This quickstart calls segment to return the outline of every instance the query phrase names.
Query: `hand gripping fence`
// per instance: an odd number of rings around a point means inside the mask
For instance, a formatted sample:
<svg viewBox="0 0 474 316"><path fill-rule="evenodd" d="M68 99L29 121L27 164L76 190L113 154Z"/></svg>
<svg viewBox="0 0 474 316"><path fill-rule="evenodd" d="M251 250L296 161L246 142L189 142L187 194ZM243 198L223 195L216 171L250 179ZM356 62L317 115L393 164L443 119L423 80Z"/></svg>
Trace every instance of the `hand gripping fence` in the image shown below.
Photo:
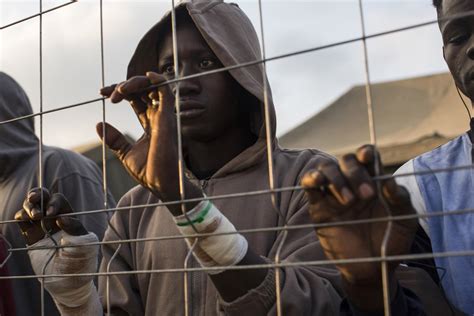
<svg viewBox="0 0 474 316"><path fill-rule="evenodd" d="M106 272L102 272L62 275L67 277L102 276L106 277L106 307L110 314L110 293L109 276L163 273L183 273L184 293L175 295L182 295L185 315L193 315L189 298L192 294L189 284L189 274L218 270L223 267L212 267L204 268L191 266L192 254L200 238L211 236L238 233L251 234L265 232L283 232L273 263L227 267L230 270L242 270L266 268L275 270L276 311L278 316L285 315L282 306L281 288L282 272L286 268L305 266L317 266L369 262L377 262L381 264L383 286L384 312L386 316L390 316L390 297L388 282L387 263L394 261L463 256L474 256L474 250L402 255L387 255L386 248L391 232L393 222L402 220L438 217L443 216L455 216L474 213L474 209L466 209L447 212L443 210L426 214L417 214L398 216L392 216L390 210L381 193L381 181L396 177L389 175L381 175L377 162L374 179L377 185L377 192L387 212L387 217L317 224L309 223L302 225L289 225L277 205L277 193L302 190L302 186L284 187L275 187L271 132L270 128L269 95L266 73L266 64L272 61L296 56L356 42L362 42L364 56L366 96L370 139L371 144L377 145L373 111L375 106L372 101L372 95L367 41L374 38L436 24L437 19L373 34L366 35L363 0L358 0L361 27L362 33L360 37L270 57L266 56L262 0L257 0L259 13L262 59L187 76L179 76L178 63L175 1L171 0L172 39L174 56L175 78L164 83L153 86L154 88L198 77L261 64L262 71L268 171L268 189L234 193L197 199L186 199L184 188L184 165L180 116L179 85L177 89L176 105L177 116L180 201L162 202L152 204L110 208L107 202L108 195L106 147L102 145L103 190L104 208L90 211L78 210L73 216L89 216L102 213L129 212L146 207L181 205L183 213L186 217L185 203L206 200L236 199L260 195L269 195L273 208L284 225L277 227L246 229L231 233L210 233L199 234L193 225L195 234L128 239L122 238L109 219L109 226L116 235L117 241L101 241L79 246L104 245L115 245L116 249L106 266ZM353 225L379 222L388 222L381 250L381 257L376 257L298 262L285 262L281 260L281 253L289 231L304 229ZM182 241L186 238L195 238L195 242L190 248L183 263L183 268L175 268L152 270L112 271L113 262L121 248L122 244L160 241L177 239ZM0 31L32 19L39 19L39 88L40 92L39 105L39 112L29 115L18 117L0 122L3 125L38 116L39 120L38 172L39 186L43 188L43 116L52 113L100 102L102 106L102 122L106 122L106 105L105 98L101 97L71 104L45 111L43 107L43 15L71 5L78 1L70 1L47 10L43 10L43 1L39 0L39 12L35 14L0 27ZM100 13L101 86L105 86L105 76L103 0L98 0ZM400 177L447 172L468 172L473 169L473 164L456 167L396 175ZM46 275L44 271L53 258L54 252L43 268L43 275L3 276L0 279L26 279L59 277L59 275ZM8 256L0 263L0 268L6 264L14 252L21 252L33 249L45 249L45 247L15 248L6 240ZM44 304L44 287L41 281L41 316L45 315ZM473 15L474 11L447 17L443 19L456 19ZM51 236L43 222L42 227L47 237L53 239L55 251L61 248ZM18 220L1 220L0 225L17 225ZM103 136L107 132L104 125ZM68 213L58 217L68 217ZM40 203L43 205L43 195ZM376 155L375 160L381 159Z"/></svg>

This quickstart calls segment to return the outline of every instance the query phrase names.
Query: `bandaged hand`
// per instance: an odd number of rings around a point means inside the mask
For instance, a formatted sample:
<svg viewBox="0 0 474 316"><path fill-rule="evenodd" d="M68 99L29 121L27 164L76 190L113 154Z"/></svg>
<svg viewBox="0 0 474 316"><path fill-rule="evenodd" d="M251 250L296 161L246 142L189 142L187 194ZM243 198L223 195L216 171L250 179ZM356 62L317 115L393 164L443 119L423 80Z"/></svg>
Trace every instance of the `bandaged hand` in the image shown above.
<svg viewBox="0 0 474 316"><path fill-rule="evenodd" d="M94 233L78 236L73 236L68 234L63 231L60 231L51 236L60 247L56 250L55 243L49 238L45 238L30 247L31 248L28 252L35 275L55 275L82 274L95 273L97 270L97 265L99 245L79 246L92 243L99 241L97 237ZM98 301L98 295L93 280L93 276L87 276L75 277L68 276L60 277L48 277L40 280L44 285L45 289L50 293L60 310L64 307L67 312L78 308L90 310L86 305L92 305L89 303ZM48 248L46 249L35 249L37 248Z"/></svg>
<svg viewBox="0 0 474 316"><path fill-rule="evenodd" d="M32 267L36 275L56 275L96 273L97 267L99 245L77 246L97 242L98 238L95 234L87 232L80 221L73 216L61 217L56 216L73 212L72 208L66 198L60 194L50 195L46 189L35 188L29 192L23 204L23 209L15 214L15 219L20 221L19 226L29 246L28 252ZM45 289L50 293L62 315L102 315L102 309L98 294L93 281L93 276L66 277L52 277L40 278L39 281L44 283ZM44 228L47 232L49 236L45 236Z"/></svg>
<svg viewBox="0 0 474 316"><path fill-rule="evenodd" d="M179 231L183 235L191 235L196 234L195 228L199 234L217 234L212 236L198 237L198 243L194 249L193 254L200 264L204 267L212 267L219 266L223 267L236 265L243 259L247 252L248 248L248 242L242 235L237 232L234 226L215 206L211 201L205 200L199 203L196 207L187 212L187 218L183 215L174 218ZM191 248L197 238L186 238L187 244ZM217 274L224 270L213 270L207 272L210 274Z"/></svg>

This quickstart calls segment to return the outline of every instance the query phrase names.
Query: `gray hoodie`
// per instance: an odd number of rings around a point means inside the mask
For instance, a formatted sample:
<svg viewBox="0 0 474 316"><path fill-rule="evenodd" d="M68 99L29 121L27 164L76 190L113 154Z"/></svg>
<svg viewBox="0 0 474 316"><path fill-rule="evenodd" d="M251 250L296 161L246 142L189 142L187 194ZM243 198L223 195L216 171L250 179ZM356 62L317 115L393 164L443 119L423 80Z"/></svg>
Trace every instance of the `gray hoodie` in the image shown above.
<svg viewBox="0 0 474 316"><path fill-rule="evenodd" d="M38 186L38 145L39 141L34 132L34 118L30 118L0 125L0 217L2 221L13 219L16 212L21 209L28 190ZM103 208L102 177L100 170L93 162L82 156L73 152L44 145L43 150L44 186L54 193L59 192L65 194L74 210L79 211L94 210ZM32 110L30 103L23 89L11 77L0 71L0 122L31 114ZM40 315L40 284L35 278L25 280L16 280L12 282L17 315ZM8 263L8 268L11 275L34 275L27 252L14 252ZM9 241L14 248L25 248L25 242L16 223L0 225L1 232ZM86 227L101 237L107 226L107 214L79 217ZM58 315L55 305L47 294L46 301L46 315ZM109 205L115 205L113 197L109 195Z"/></svg>
<svg viewBox="0 0 474 316"><path fill-rule="evenodd" d="M110 271L136 271L151 270L155 272L109 276L111 315L184 315L183 273L160 272L164 269L179 269L183 267L188 249L183 239L165 239L156 241L122 243L120 250L112 262ZM228 66L261 59L258 38L249 19L237 6L219 1L185 1L176 6L180 10L186 10L207 43L224 66ZM283 315L338 315L342 298L339 271L333 266L315 267L303 266L284 268L281 284ZM285 218L280 218L272 207L270 195L249 196L237 198L215 200L214 203L238 230L283 226L285 220L290 226L311 223L308 211L308 203L303 191L287 191L276 194L276 207ZM188 172L187 176L202 188L207 196L269 189L262 107L256 109L253 121L253 130L259 137L255 144L245 150L220 169L208 180L200 181ZM259 286L233 302L223 302L206 273L202 272L189 273L190 315L276 315L274 269L269 269L267 277ZM111 220L120 236L108 229L104 240L111 240L174 236L180 236L169 211L164 207L143 207L127 209L127 207L160 202L142 186L137 186L126 194L118 204L126 210L116 212ZM269 92L270 117L275 186L279 188L298 185L302 176L309 170L333 158L317 150L288 150L280 148L275 137L276 125L274 106ZM290 230L281 252L282 262L298 262L326 260L324 253L313 229ZM141 40L130 62L127 77L144 74L151 69L156 71L157 51L163 25L170 22L168 13ZM263 73L261 64L229 71L234 79L263 104ZM274 261L278 246L282 240L282 232L263 232L245 235L252 250L270 262ZM102 272L106 272L116 246L106 245L103 249ZM106 308L106 277L99 278L99 291ZM192 257L191 267L199 266Z"/></svg>

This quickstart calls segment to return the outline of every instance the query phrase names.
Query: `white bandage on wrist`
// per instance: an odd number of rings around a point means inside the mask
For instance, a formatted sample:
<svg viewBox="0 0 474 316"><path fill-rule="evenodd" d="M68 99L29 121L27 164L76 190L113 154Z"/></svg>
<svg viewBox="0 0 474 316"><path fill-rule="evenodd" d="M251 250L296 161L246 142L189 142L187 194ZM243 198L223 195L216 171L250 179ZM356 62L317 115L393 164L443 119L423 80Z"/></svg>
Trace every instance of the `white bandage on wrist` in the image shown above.
<svg viewBox="0 0 474 316"><path fill-rule="evenodd" d="M44 271L44 275L57 274L72 274L95 273L97 269L98 253L99 245L86 246L59 248L56 252L53 241L49 238L44 238L30 248L45 247L52 247L49 249L44 249L32 250L28 251L34 272L38 275L42 275L44 266L52 255L54 255ZM98 301L98 294L93 283L93 276L83 276L79 277L49 277L39 280L44 283L44 287L52 296L55 302L69 308L75 308L87 304L92 301L95 305ZM52 236L60 246L88 244L99 241L97 237L94 233L80 236L72 236L67 234L60 230ZM89 306L86 310L90 310Z"/></svg>
<svg viewBox="0 0 474 316"><path fill-rule="evenodd" d="M247 252L248 248L248 242L242 235L237 233L234 226L215 206L212 202L205 200L199 203L196 207L187 212L187 218L183 215L174 218L181 235L191 235L196 234L193 225L200 234L215 234L230 233L232 234L215 235L199 238L199 242L194 251L194 255L203 267L224 266L233 266L239 263L243 259ZM188 245L192 245L195 239L187 239ZM209 271L210 274L218 273L223 271Z"/></svg>

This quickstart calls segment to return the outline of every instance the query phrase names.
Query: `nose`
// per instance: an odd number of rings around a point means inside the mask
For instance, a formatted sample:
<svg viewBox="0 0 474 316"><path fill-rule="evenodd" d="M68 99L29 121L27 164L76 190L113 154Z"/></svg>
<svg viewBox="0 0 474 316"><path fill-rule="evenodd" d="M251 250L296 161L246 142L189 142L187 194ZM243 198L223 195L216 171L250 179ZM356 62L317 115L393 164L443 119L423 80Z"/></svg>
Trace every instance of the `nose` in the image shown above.
<svg viewBox="0 0 474 316"><path fill-rule="evenodd" d="M180 96L183 96L197 94L199 93L201 89L200 82L200 78L199 77L193 78L183 80L178 82L179 83L173 86L173 92L176 96L176 92L179 86ZM192 69L192 67L186 64L182 64L180 71L180 78L192 75L198 73Z"/></svg>

